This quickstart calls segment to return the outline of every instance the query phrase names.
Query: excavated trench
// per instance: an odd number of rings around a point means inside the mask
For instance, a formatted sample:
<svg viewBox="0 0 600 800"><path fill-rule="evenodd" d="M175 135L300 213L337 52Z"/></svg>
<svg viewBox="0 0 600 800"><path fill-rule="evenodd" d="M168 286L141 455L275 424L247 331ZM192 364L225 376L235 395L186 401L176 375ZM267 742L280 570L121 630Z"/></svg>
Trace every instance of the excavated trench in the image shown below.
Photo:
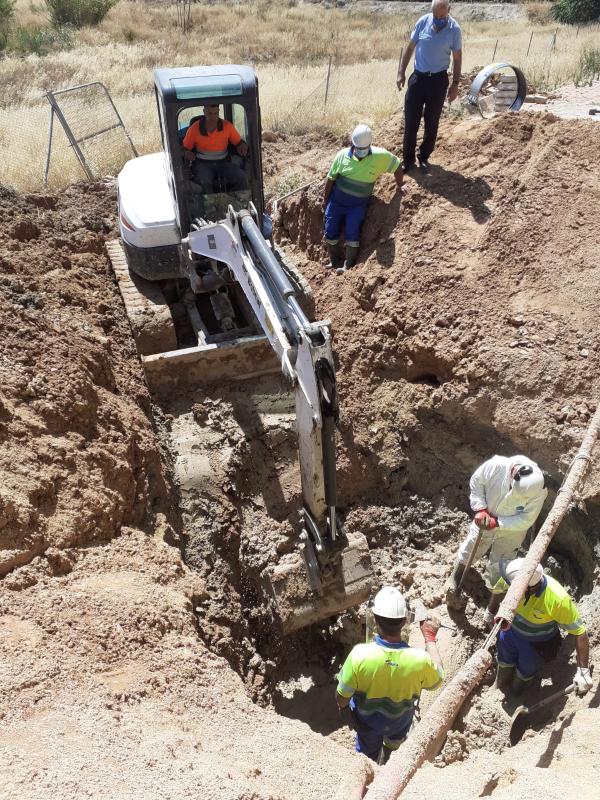
<svg viewBox="0 0 600 800"><path fill-rule="evenodd" d="M200 763L193 785L207 773L221 784L242 723L245 743L263 715L247 716L244 697L235 708L224 756L210 733L219 696L238 687L201 646L193 652L187 600L197 607L197 633L214 653L224 656L242 678L251 698L340 742L351 751L351 732L340 727L332 696L335 672L350 647L365 635L359 610L282 639L273 625L259 579L263 568L293 550L300 497L292 397L283 380L272 376L155 401L152 416L169 459L181 520L167 518L170 496L149 422L149 401L105 254L105 240L115 236L113 185L77 186L60 195L23 198L0 192L6 223L0 231L5 347L2 426L7 487L1 512L8 574L3 580L4 623L19 618L30 639L3 637L8 653L6 736L41 745L70 782L61 794L58 774L43 785L62 797L71 796L91 761L106 769L92 774L111 786L115 764L131 764L132 740L143 761L131 778L141 785L156 757L163 766L148 793L186 794L169 780L190 770L188 761L174 761L189 710L199 708L189 763ZM318 197L304 194L286 208L277 235L315 291L315 317L332 319L342 414L338 439L339 504L348 528L366 534L378 581L394 583L457 625L457 632L440 631L440 647L450 675L483 639L484 586L476 571L468 577L466 613L449 617L441 604L445 578L467 523L468 480L473 468L491 454L525 452L537 460L554 481L547 507L579 443L600 390L596 240L580 231L592 229L600 207L596 174L600 145L584 125L518 115L477 125L460 123L440 136L439 167L429 179L412 179L400 213L390 184L381 184L366 223L363 259L342 281L323 271ZM600 482L592 469L579 503L558 530L548 562L554 574L573 589L589 626L593 654L599 647ZM508 744L497 728L499 704L486 688L463 709L439 759L448 764L483 746L500 750ZM10 796L39 797L40 774L10 752L8 763L19 779ZM273 778L293 767L268 758L281 742L279 731L244 762ZM176 527L186 562L205 580L172 596L182 565L169 543ZM128 738L133 730L158 730L174 708L173 747L161 755L162 741ZM53 748L65 729L73 740L73 757L59 761ZM397 150L401 128L392 121L380 144ZM70 730L81 719L98 751ZM110 697L97 687L99 679L116 686ZM245 786L235 793L226 788L220 796L249 796ZM55 706L68 721L47 721ZM98 782L79 792L98 793ZM20 783L29 774L30 792Z"/></svg>
<svg viewBox="0 0 600 800"><path fill-rule="evenodd" d="M547 512L592 412L595 395L596 335L583 321L594 309L584 301L574 319L568 287L553 295L558 278L546 273L563 246L558 228L539 233L538 204L550 180L548 162L530 157L554 139L562 160L571 164L571 149L588 131L557 126L550 120L532 123L526 116L481 124L463 123L439 152L449 165L426 179L414 178L401 210L388 183L378 190L365 223L361 261L342 281L324 271L318 190L305 192L283 205L275 232L279 243L304 274L314 291L315 318L332 319L341 409L338 449L338 504L348 529L366 535L378 583L392 583L438 612L456 631L442 630L439 644L450 676L485 638L482 613L487 593L478 572L472 571L465 585L469 599L464 613L449 615L443 603L443 587L468 521L468 480L474 468L492 454L527 453L548 473ZM350 647L365 636L359 609L281 639L272 620L260 580L262 570L294 550L300 495L292 397L283 380L270 376L166 401L162 405L184 518L184 557L206 580L209 598L198 609L200 635L240 673L252 698L351 747L351 732L340 727L333 701L334 675ZM593 588L600 557L600 487L593 476L555 538L547 562L554 575L571 588L589 622L600 619L598 597ZM440 757L442 764L461 759L484 738L491 748L504 749L509 740L494 721L499 700L488 700L486 687L464 707ZM574 193L565 221L589 213ZM382 136L384 146L397 147L398 130L391 124ZM572 275L593 255L579 251ZM521 244L525 225L533 232L526 252ZM585 162L571 168L587 172ZM493 296L493 314L485 314ZM485 155L492 146L495 162Z"/></svg>
<svg viewBox="0 0 600 800"><path fill-rule="evenodd" d="M295 548L297 513L301 503L292 393L281 377L265 376L162 401L160 414L179 490L184 532L183 558L205 579L209 597L197 608L199 633L211 650L225 658L243 679L252 698L283 715L306 722L313 730L350 745L351 733L340 726L333 699L334 676L351 646L364 638L363 610L355 609L287 637L280 636L261 583L261 572ZM468 524L468 478L478 459L467 469L466 459L443 458L460 444L464 453L481 453L481 442L490 443L488 453L514 454L519 449L511 439L502 437L489 420L452 403L452 425L445 416L443 401L433 413L428 403L440 382L431 380L432 359L420 362L414 353L408 375L392 380L386 375L381 390L400 405L414 397L415 382L422 402L415 404L414 426L397 434L392 411L370 421L369 432L383 442L382 447L359 447L349 434L354 422L342 413L340 437L340 509L349 532L358 531L367 537L378 584L395 584L411 599L419 599L457 629L440 633L440 648L450 677L482 641L486 633L481 614L488 597L481 577L474 570L465 585L469 600L464 613L448 612L443 604L443 588L456 550ZM600 506L591 500L574 508L557 534L547 561L553 575L570 587L579 601L591 593L600 552ZM502 750L509 742L499 721L503 713L477 697L465 706L440 758L445 764L462 758L485 736L491 747ZM549 471L549 495L544 511L549 510L562 477L541 459L541 466ZM451 374L436 364L437 374L448 380ZM367 462L357 475L351 466L358 461ZM413 630L411 642L420 646L418 633Z"/></svg>

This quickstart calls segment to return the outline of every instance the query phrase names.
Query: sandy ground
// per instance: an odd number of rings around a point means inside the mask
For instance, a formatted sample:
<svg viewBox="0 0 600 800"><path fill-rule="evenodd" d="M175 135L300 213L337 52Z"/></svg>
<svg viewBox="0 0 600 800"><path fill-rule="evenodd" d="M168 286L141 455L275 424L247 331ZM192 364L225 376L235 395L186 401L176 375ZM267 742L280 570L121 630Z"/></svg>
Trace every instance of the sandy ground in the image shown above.
<svg viewBox="0 0 600 800"><path fill-rule="evenodd" d="M595 80L584 85L576 86L572 84L561 88L552 94L545 105L529 103L524 104L523 109L531 111L550 112L556 116L566 119L574 119L579 118L600 121L600 80ZM598 110L598 114L590 115L590 109Z"/></svg>
<svg viewBox="0 0 600 800"><path fill-rule="evenodd" d="M104 240L114 236L114 185L94 184L47 196L0 195L0 318L5 333L0 394L1 546L0 622L3 777L6 798L72 797L265 799L357 797L372 768L352 752L351 733L339 723L332 699L333 675L350 647L364 636L361 617L352 612L283 641L276 635L260 587L261 571L293 550L299 490L289 388L274 376L150 404L104 249ZM600 147L593 123L522 114L487 120L444 121L431 176L411 175L402 203L391 180L381 180L370 209L358 266L342 278L324 269L318 191L302 193L282 206L277 237L311 282L317 317L332 319L342 414L339 439L340 508L347 526L366 535L378 580L389 581L443 614L458 630L441 634L441 646L450 675L482 639L483 584L475 572L469 579L467 612L450 617L440 604L453 553L467 523L467 480L475 465L494 452L526 451L548 471L555 491L593 411L600 390L597 316L600 294L596 238L590 235L600 207L597 169ZM486 688L460 718L436 766L426 767L415 780L412 797L455 789L454 797L510 796L555 784L587 798L582 765L597 764L591 732L597 723L597 696L565 704L555 730L545 722L513 751L504 750L501 729L481 725L487 708L499 710ZM557 536L553 570L576 592L597 649L600 599L597 587L598 473L595 463L580 501ZM341 142L319 143L303 138L295 151L308 173L321 176ZM181 444L192 440L199 478L185 484ZM399 117L379 131L378 142L397 151L402 137ZM570 678L574 666L567 652L546 685ZM273 172L287 145L282 140L268 146L265 161Z"/></svg>
<svg viewBox="0 0 600 800"><path fill-rule="evenodd" d="M523 9L516 3L452 2L452 15L459 20L513 20L523 17ZM430 12L430 3L404 2L378 2L371 0L356 0L347 4L348 9L356 8L362 11L368 10L374 13L385 14L421 15Z"/></svg>

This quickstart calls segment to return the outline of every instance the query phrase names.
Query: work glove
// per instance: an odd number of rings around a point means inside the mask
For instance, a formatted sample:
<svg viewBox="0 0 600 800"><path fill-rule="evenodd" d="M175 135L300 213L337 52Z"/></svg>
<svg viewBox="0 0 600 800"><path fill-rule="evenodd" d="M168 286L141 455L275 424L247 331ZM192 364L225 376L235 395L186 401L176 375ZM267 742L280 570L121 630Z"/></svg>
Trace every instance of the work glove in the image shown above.
<svg viewBox="0 0 600 800"><path fill-rule="evenodd" d="M435 643L437 631L439 630L440 622L436 617L432 616L420 622L420 629L426 643Z"/></svg>
<svg viewBox="0 0 600 800"><path fill-rule="evenodd" d="M474 522L478 527L483 529L492 530L497 527L497 519L488 512L486 508L477 512L474 517Z"/></svg>
<svg viewBox="0 0 600 800"><path fill-rule="evenodd" d="M574 679L575 691L578 696L584 696L593 686L591 674L589 668L578 667Z"/></svg>

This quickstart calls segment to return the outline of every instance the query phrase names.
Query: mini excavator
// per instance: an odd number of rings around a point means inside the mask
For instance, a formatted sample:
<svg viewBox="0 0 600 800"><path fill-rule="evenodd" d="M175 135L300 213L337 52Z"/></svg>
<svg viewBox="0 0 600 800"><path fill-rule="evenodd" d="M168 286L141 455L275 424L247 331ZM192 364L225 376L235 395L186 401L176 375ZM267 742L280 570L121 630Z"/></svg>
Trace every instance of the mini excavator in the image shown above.
<svg viewBox="0 0 600 800"><path fill-rule="evenodd" d="M197 385L243 379L265 373L275 354L280 369L294 390L303 507L299 510L298 549L302 557L267 568L261 580L285 634L365 602L371 589L372 569L366 538L361 534L346 535L336 510L336 467L335 436L338 408L330 329L326 321L310 322L299 303L307 282L274 246L271 219L265 212L261 156L261 126L257 77L250 67L229 65L158 69L154 75L163 151L127 161L118 177L118 207L121 242L110 243L109 251L151 391L173 391L185 381ZM249 147L243 159L232 149L225 157L244 173L246 188L232 188L220 177L210 189L195 182L181 145L186 132L207 105L219 105L219 117L232 123ZM174 297L185 310L185 330L193 332L193 344L181 347L172 312Z"/></svg>

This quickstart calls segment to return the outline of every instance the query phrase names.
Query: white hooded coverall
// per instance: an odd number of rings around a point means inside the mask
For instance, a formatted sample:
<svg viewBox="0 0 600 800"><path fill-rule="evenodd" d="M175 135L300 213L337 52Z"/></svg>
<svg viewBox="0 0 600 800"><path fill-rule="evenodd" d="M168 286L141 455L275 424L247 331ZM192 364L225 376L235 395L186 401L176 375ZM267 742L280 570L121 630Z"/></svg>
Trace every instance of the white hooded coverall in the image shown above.
<svg viewBox="0 0 600 800"><path fill-rule="evenodd" d="M500 571L501 562L515 558L528 530L536 521L547 495L545 487L536 497L528 498L511 488L511 471L514 465L528 465L539 471L538 465L530 459L522 455L507 457L495 455L477 468L470 480L470 504L474 513L484 509L497 518L498 526L492 530L484 529L472 563L474 563L490 550L485 579L489 589L493 588L501 576ZM466 563L473 548L480 530L473 521L470 526L468 535L459 548L458 559L461 564Z"/></svg>

